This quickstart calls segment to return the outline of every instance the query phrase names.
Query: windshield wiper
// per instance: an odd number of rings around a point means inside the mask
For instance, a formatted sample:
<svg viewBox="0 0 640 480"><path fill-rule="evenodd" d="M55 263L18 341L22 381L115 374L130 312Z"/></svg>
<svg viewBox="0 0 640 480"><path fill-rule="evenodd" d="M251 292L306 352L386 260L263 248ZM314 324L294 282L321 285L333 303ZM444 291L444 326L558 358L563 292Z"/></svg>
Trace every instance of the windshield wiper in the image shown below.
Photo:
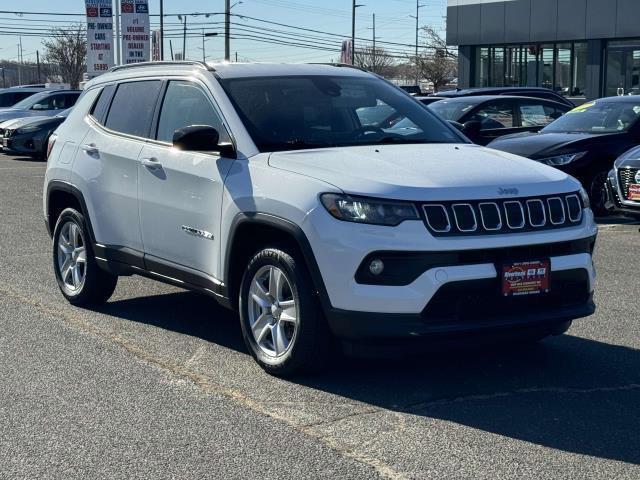
<svg viewBox="0 0 640 480"><path fill-rule="evenodd" d="M418 139L413 139L407 138L400 136L386 136L371 143L375 144L428 144L449 143L447 142L437 141Z"/></svg>

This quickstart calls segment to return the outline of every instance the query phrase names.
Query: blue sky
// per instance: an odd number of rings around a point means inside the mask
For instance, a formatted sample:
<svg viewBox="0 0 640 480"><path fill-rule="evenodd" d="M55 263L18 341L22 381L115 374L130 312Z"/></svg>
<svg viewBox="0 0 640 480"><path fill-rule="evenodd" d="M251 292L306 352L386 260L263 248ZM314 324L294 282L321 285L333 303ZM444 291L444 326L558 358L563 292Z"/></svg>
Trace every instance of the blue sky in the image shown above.
<svg viewBox="0 0 640 480"><path fill-rule="evenodd" d="M332 33L348 38L351 33L351 1L347 0L244 0L233 8L234 13L285 24ZM415 19L409 16L415 14L416 0L357 0L365 6L357 8L356 36L371 38L372 14L376 13L376 36L380 46L384 41L405 44L415 44ZM245 38L232 41L231 49L232 55L237 51L240 59L259 61L321 62L339 59L339 51L320 51L295 46L267 44ZM0 31L14 31L18 28L33 32L52 24L63 25L83 18L79 17L50 17L25 15L21 17L8 13L0 13ZM12 11L20 9L26 12L51 12L51 4L56 3L55 11L65 13L82 13L84 9L84 0L24 0L18 4L6 1L1 2L0 9ZM165 13L221 12L224 8L224 0L164 0ZM235 33L256 36L268 35L275 36L282 41L291 41L291 37L283 32L291 29L247 19L234 18L240 24ZM423 0L420 12L420 24L433 26L444 30L446 7L446 0ZM203 15L188 17L187 24L199 32L203 30L222 32L222 16L212 16L207 19ZM0 58L16 60L18 36L13 34L0 36ZM207 60L221 59L224 53L223 37L214 37L206 40ZM23 36L24 60L35 60L35 50L42 49L40 36ZM202 59L202 36L187 39L187 58ZM181 28L177 16L164 19L174 35L179 36ZM150 14L159 14L159 0L150 0ZM174 51L182 51L182 38L172 38ZM412 50L408 47L387 45L399 53ZM330 37L328 48L333 48L331 41L340 43L340 36ZM296 31L303 35L317 35L309 32ZM280 32L268 32L263 28L269 28ZM165 46L168 57L169 46L167 41ZM158 17L154 17L152 23L158 23Z"/></svg>

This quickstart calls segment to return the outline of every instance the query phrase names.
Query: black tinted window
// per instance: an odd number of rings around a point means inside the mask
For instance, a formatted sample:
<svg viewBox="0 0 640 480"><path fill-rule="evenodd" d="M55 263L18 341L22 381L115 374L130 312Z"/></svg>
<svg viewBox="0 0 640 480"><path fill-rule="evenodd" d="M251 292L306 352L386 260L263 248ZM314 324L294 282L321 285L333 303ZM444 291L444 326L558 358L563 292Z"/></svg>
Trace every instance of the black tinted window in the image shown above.
<svg viewBox="0 0 640 480"><path fill-rule="evenodd" d="M109 128L115 131L145 138L148 134L161 84L160 81L152 80L154 81L145 81L125 83L119 85L110 108L105 125Z"/></svg>
<svg viewBox="0 0 640 480"><path fill-rule="evenodd" d="M112 98L115 87L114 85L108 85L103 88L97 99L91 109L90 114L97 121L103 125L105 119L108 108Z"/></svg>
<svg viewBox="0 0 640 480"><path fill-rule="evenodd" d="M187 81L171 81L168 86L164 99L158 125L157 140L172 143L174 131L187 126L205 125L214 127L219 133L221 142L228 142L229 138L223 125L213 106L204 91L195 84Z"/></svg>
<svg viewBox="0 0 640 480"><path fill-rule="evenodd" d="M0 107L10 107L22 100L34 94L34 92L5 92L0 94Z"/></svg>

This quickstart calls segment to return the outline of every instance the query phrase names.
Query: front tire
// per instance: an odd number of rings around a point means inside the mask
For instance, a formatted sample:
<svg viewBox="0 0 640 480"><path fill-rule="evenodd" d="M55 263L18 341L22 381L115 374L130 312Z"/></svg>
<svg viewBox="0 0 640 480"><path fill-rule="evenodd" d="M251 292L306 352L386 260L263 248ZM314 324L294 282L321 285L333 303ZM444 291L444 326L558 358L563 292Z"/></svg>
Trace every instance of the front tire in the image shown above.
<svg viewBox="0 0 640 480"><path fill-rule="evenodd" d="M322 314L310 276L303 262L297 260L291 253L275 248L266 248L255 255L250 261L245 271L241 285L239 299L240 317L244 340L250 352L258 364L268 373L278 376L287 376L318 371L327 364L330 356L330 335L327 324Z"/></svg>
<svg viewBox="0 0 640 480"><path fill-rule="evenodd" d="M72 304L78 306L94 306L106 302L114 292L118 277L105 272L97 265L93 251L84 216L74 208L66 208L60 215L56 223L53 236L53 267L58 285L65 298Z"/></svg>
<svg viewBox="0 0 640 480"><path fill-rule="evenodd" d="M607 216L611 214L606 208L605 205L607 200L606 187L605 185L608 177L608 170L606 171L599 171L590 176L587 182L586 189L587 187L592 210L596 216Z"/></svg>

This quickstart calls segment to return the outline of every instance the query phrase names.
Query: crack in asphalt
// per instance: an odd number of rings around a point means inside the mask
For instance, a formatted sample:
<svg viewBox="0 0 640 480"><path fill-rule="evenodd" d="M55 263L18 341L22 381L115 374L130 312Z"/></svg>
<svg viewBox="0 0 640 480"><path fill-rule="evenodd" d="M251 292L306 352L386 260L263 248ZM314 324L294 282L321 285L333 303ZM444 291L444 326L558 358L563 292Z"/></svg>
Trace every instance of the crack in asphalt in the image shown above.
<svg viewBox="0 0 640 480"><path fill-rule="evenodd" d="M541 393L572 394L586 394L625 391L640 389L640 383L630 383L622 385L602 387L584 388L550 387L539 387L523 388L510 391L496 392L484 394L477 394L464 396L446 397L431 400L407 405L402 408L404 412L409 413L416 410L422 410L439 406L470 401L480 401L522 395Z"/></svg>
<svg viewBox="0 0 640 480"><path fill-rule="evenodd" d="M73 316L59 308L27 297L4 287L0 287L0 292L12 299L35 308L43 315L63 320L67 325L85 333L103 340L109 340L117 344L139 360L155 366L190 381L206 392L223 396L250 410L282 422L297 431L317 440L338 454L372 468L380 478L392 480L407 480L409 477L377 458L348 447L338 440L328 435L324 435L314 430L315 425L299 425L287 417L270 410L260 403L248 397L238 390L222 386L211 381L208 377L188 369L181 365L159 358L140 348L116 333L111 333L103 330L91 323Z"/></svg>

